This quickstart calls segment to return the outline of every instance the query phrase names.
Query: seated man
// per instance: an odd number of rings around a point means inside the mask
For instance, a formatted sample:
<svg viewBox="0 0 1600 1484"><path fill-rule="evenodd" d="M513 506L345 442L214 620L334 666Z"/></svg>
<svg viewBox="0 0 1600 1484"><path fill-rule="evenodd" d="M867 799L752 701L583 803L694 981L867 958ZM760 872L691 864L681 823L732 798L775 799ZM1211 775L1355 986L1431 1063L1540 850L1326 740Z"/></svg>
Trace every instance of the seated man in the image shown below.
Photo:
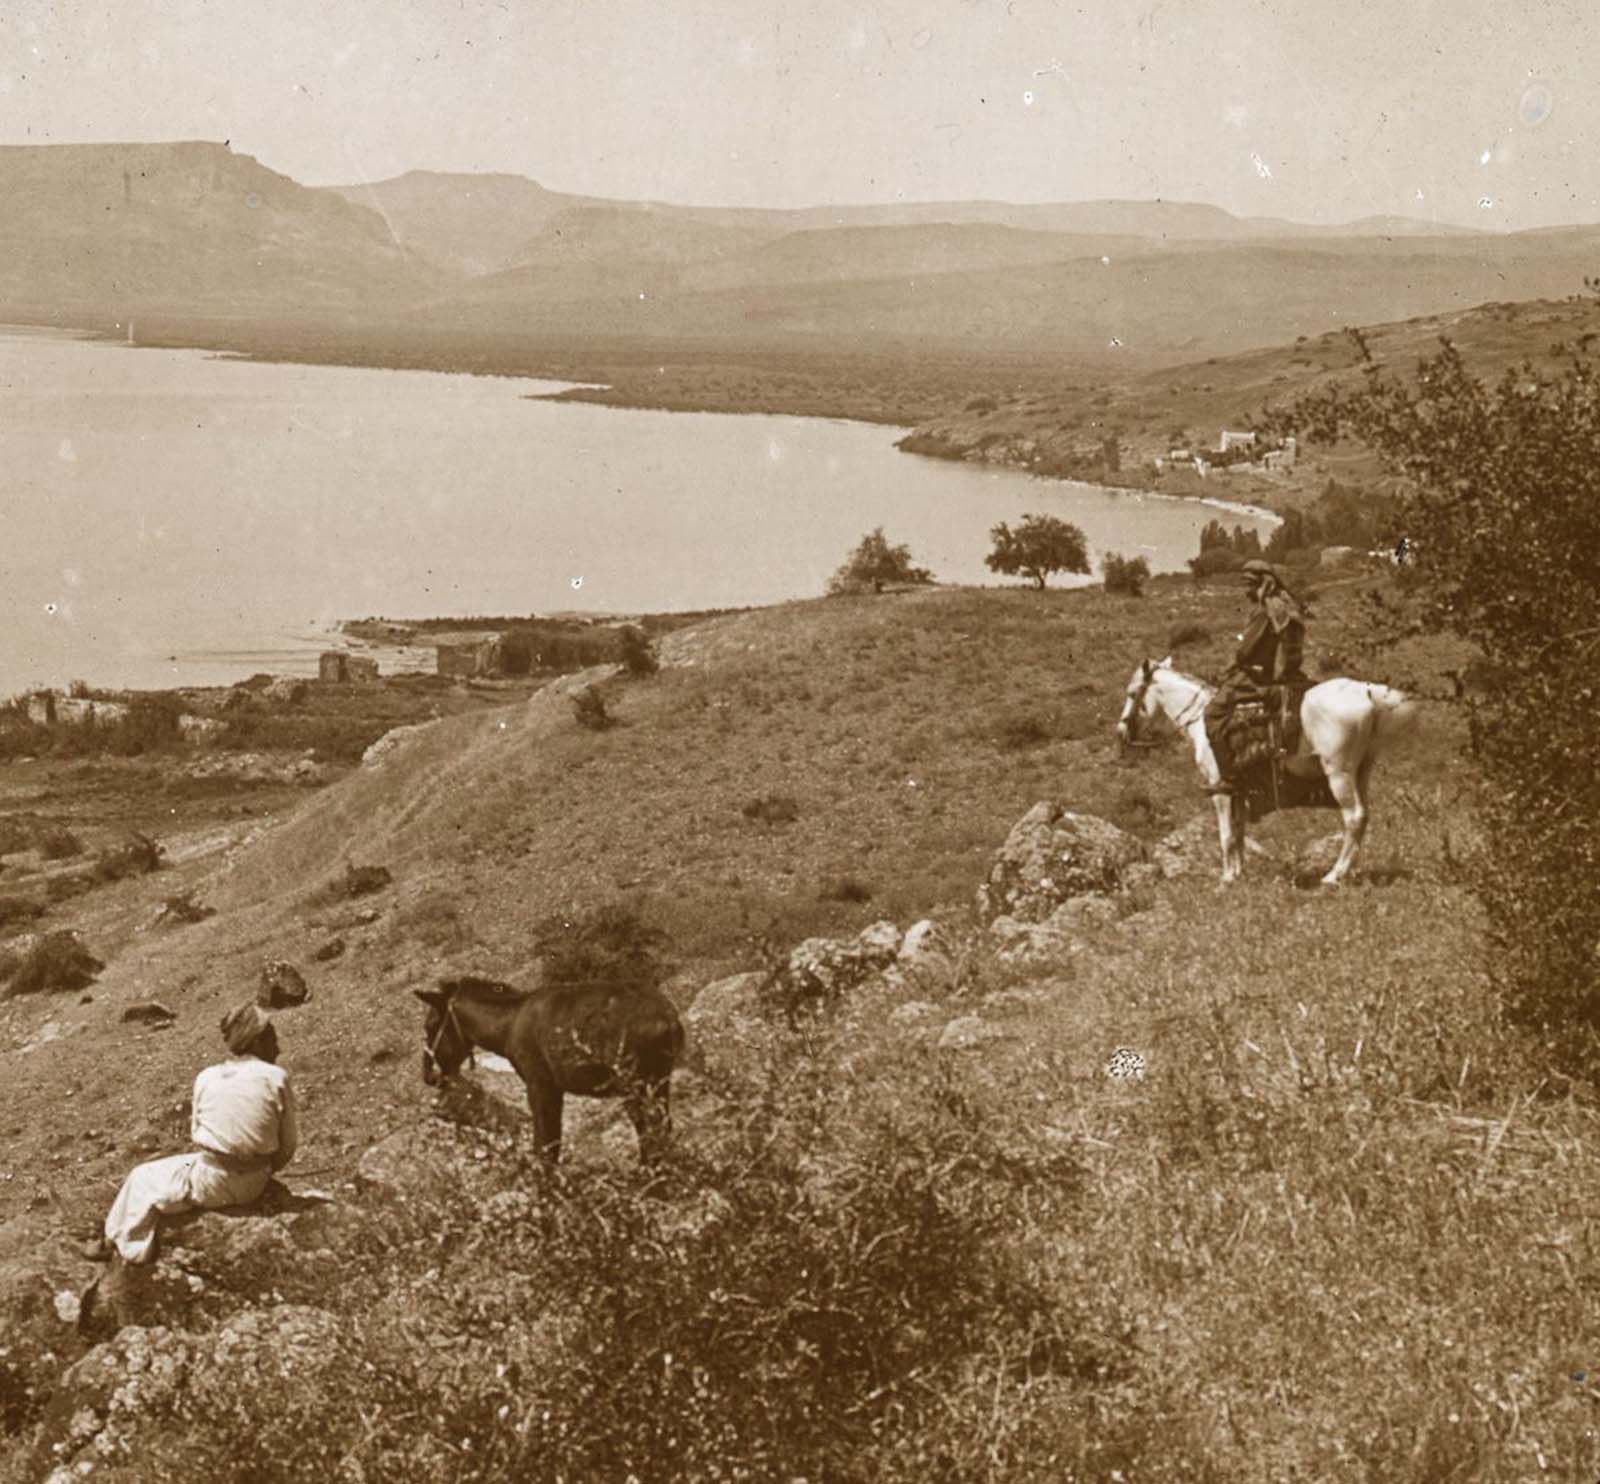
<svg viewBox="0 0 1600 1484"><path fill-rule="evenodd" d="M1206 732L1220 773L1215 792L1234 793L1238 779L1228 735L1228 719L1241 701L1263 699L1265 686L1303 682L1304 609L1283 583L1275 568L1263 560L1251 559L1242 569L1248 595L1258 607L1241 639L1232 665L1205 713Z"/></svg>
<svg viewBox="0 0 1600 1484"><path fill-rule="evenodd" d="M289 1163L299 1143L295 1102L287 1074L275 1064L279 1049L273 1022L252 1002L227 1013L220 1026L232 1058L202 1070L193 1087L191 1125L192 1151L136 1165L127 1177L104 1223L104 1237L92 1240L83 1255L105 1261L115 1249L128 1263L148 1263L155 1255L158 1216L200 1208L215 1209L251 1204L262 1195L273 1174Z"/></svg>

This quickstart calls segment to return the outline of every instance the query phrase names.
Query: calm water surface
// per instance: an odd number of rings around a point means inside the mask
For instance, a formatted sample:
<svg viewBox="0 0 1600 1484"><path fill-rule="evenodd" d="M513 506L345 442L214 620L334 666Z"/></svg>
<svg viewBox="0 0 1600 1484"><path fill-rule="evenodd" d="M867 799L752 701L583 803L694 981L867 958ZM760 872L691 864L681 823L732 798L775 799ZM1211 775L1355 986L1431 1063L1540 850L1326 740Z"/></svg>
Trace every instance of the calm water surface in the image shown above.
<svg viewBox="0 0 1600 1484"><path fill-rule="evenodd" d="M945 582L993 582L983 563L990 526L1028 511L1053 512L1081 526L1093 549L1146 555L1155 570L1180 569L1214 509L901 455L891 428L816 419L646 412L526 400L552 384L441 373L263 364L0 330L0 695L71 680L144 687L227 683L259 670L310 674L337 620L373 614L413 617L579 610L621 612L734 606L816 595L856 540L879 524Z"/></svg>

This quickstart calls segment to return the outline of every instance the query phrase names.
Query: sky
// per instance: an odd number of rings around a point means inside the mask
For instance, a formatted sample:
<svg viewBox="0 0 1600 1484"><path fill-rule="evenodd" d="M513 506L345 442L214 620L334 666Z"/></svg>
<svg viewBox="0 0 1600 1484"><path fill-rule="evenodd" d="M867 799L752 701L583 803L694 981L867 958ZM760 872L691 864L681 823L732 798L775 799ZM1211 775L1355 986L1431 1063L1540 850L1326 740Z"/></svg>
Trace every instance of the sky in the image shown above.
<svg viewBox="0 0 1600 1484"><path fill-rule="evenodd" d="M1332 224L1382 212L1498 230L1600 221L1600 5L1588 0L707 0L0 0L0 144L217 139L306 184L355 184L414 170L515 172L567 193L709 205L787 206L981 198L1033 202L1127 198L1208 201L1236 213Z"/></svg>

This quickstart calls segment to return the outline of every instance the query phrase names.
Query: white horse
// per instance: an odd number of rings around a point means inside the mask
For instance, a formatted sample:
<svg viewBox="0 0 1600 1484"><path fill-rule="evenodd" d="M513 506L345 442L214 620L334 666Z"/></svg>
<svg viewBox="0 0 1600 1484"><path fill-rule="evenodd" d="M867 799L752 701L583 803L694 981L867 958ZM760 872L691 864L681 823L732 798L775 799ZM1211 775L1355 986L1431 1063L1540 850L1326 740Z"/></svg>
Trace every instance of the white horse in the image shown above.
<svg viewBox="0 0 1600 1484"><path fill-rule="evenodd" d="M1321 883L1338 886L1352 871L1368 822L1368 784L1372 768L1380 754L1415 722L1416 702L1392 687L1340 677L1308 688L1301 702L1302 750L1284 762L1285 771L1306 779L1323 773L1342 815L1344 839L1339 856ZM1186 736L1217 811L1225 884L1237 879L1243 869L1245 810L1240 796L1215 792L1221 776L1204 725L1204 713L1215 692L1201 681L1173 668L1170 656L1158 662L1143 660L1130 680L1116 731L1122 745L1133 744L1138 723L1161 712Z"/></svg>

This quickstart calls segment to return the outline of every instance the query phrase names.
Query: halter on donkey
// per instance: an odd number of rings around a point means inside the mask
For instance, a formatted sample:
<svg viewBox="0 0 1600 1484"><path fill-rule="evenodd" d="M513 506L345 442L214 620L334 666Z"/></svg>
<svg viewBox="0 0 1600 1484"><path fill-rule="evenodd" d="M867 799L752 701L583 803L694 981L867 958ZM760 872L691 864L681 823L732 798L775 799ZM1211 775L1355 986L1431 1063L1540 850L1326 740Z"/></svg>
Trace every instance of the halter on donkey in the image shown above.
<svg viewBox="0 0 1600 1484"><path fill-rule="evenodd" d="M1314 778L1320 769L1342 815L1344 840L1339 856L1321 883L1339 885L1352 872L1368 822L1368 785L1373 764L1390 743L1415 719L1415 703L1392 687L1340 677L1308 688L1300 704L1301 732L1309 751L1284 761L1285 770L1300 778ZM1157 662L1144 659L1131 677L1116 731L1122 745L1135 744L1138 724L1161 713L1187 737L1206 785L1214 791L1222 778L1204 726L1204 712L1214 692L1200 680L1173 669L1170 657ZM1222 853L1222 882L1234 881L1243 871L1245 809L1240 796L1213 792Z"/></svg>
<svg viewBox="0 0 1600 1484"><path fill-rule="evenodd" d="M523 992L495 980L468 977L441 981L438 991L412 991L425 1004L423 1078L430 1086L455 1075L477 1047L507 1057L524 1081L539 1153L551 1165L559 1159L564 1096L570 1094L621 1099L637 1133L641 1159L648 1163L659 1157L670 1138L670 1077L685 1045L684 1028L670 1000L655 989L640 987L549 987Z"/></svg>

